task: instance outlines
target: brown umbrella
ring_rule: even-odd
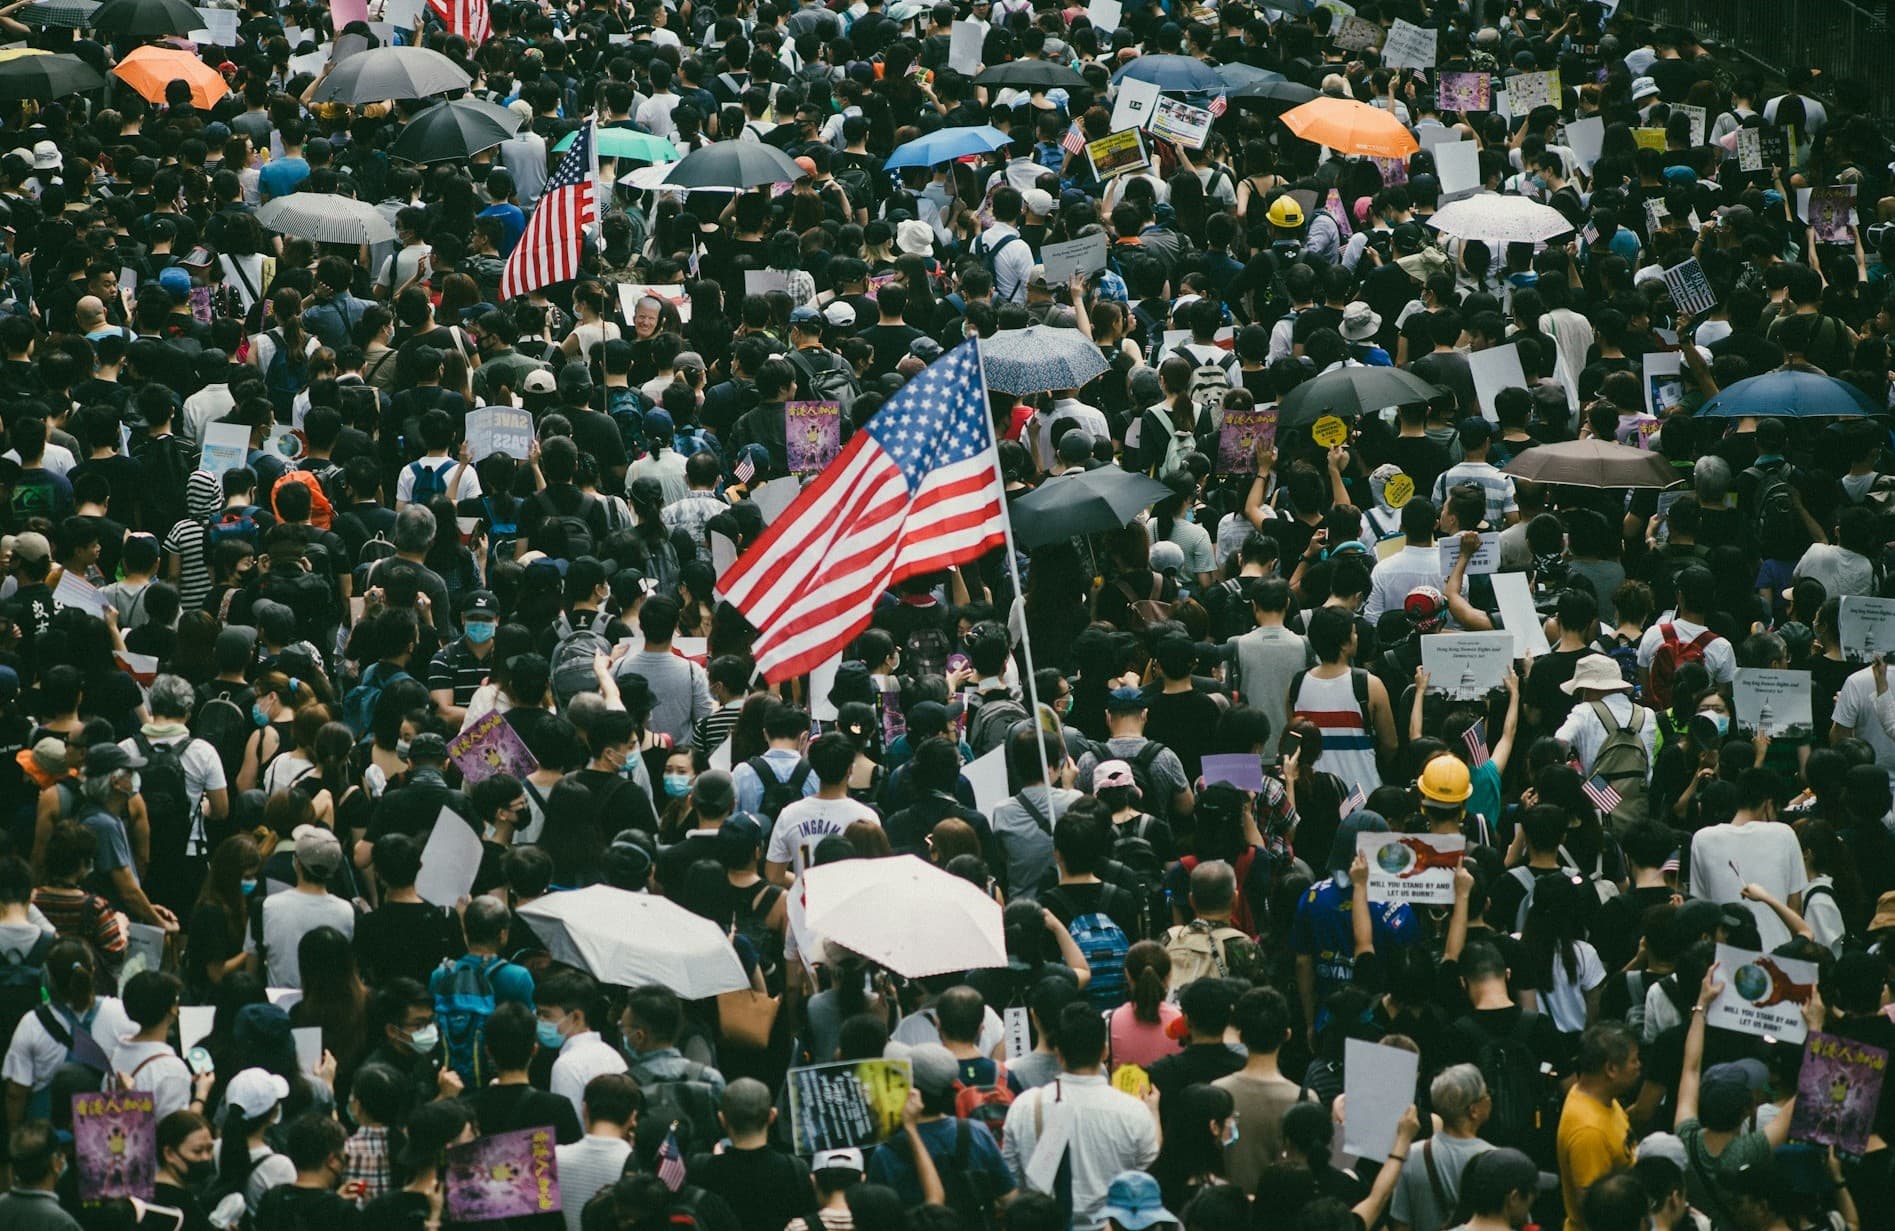
[[[1682,481],[1663,457],[1629,446],[1592,439],[1585,439],[1533,447],[1515,457],[1503,469],[1505,473],[1536,482],[1598,488],[1667,488]]]

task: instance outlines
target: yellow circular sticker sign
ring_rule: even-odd
[[[1151,1085],[1147,1072],[1139,1066],[1127,1063],[1119,1066],[1112,1074],[1112,1084],[1115,1089],[1137,1098],[1142,1098]]]
[[[1389,478],[1384,487],[1384,499],[1391,508],[1400,509],[1411,499],[1415,492],[1414,481],[1408,475],[1397,473]]]
[[[1342,444],[1348,437],[1348,428],[1344,421],[1337,416],[1329,415],[1319,418],[1313,425],[1311,431],[1312,438],[1320,447],[1329,448]]]

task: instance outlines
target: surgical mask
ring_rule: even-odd
[[[129,775],[129,784],[126,791],[130,795],[138,795],[141,791],[142,780],[138,772],[134,771]]]
[[[621,777],[628,780],[635,777],[636,754],[628,754],[618,768],[618,772]]]
[[[674,798],[682,797],[689,793],[692,783],[691,777],[687,774],[666,774],[663,778],[663,788],[667,797]]]
[[[243,894],[247,897],[253,895],[258,885],[258,880],[255,878],[244,878],[241,882],[241,889]]]
[[[396,742],[395,749],[396,755],[403,760],[407,760],[410,752],[411,742],[405,739],[400,739]]]
[[[269,725],[270,720],[259,704],[253,702],[251,713],[252,721],[256,727],[261,728]]]
[[[429,1054],[436,1048],[440,1039],[439,1029],[435,1024],[431,1023],[410,1033],[410,1045],[419,1054]]]
[[[541,1019],[537,1024],[536,1037],[540,1046],[549,1050],[560,1050],[566,1040],[560,1030],[557,1023]]]
[[[1729,716],[1721,711],[1701,711],[1699,716],[1709,719],[1714,725],[1720,735],[1727,734],[1729,729]]]
[[[1238,1115],[1235,1112],[1227,1119],[1222,1139],[1222,1144],[1227,1147],[1236,1143],[1239,1139]]]
[[[195,1189],[207,1188],[215,1180],[217,1175],[215,1161],[209,1159],[187,1163],[183,1168],[181,1177],[188,1188]]]
[[[496,633],[497,625],[491,622],[483,621],[468,622],[464,627],[464,634],[467,641],[473,645],[482,645],[491,641]]]

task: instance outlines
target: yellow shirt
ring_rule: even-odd
[[[1569,1090],[1562,1109],[1557,1135],[1558,1162],[1566,1214],[1565,1231],[1581,1231],[1580,1204],[1585,1189],[1595,1181],[1632,1162],[1629,1117],[1616,1100],[1604,1105],[1575,1086]]]

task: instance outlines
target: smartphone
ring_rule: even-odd
[[[1300,752],[1302,739],[1299,733],[1292,731],[1286,731],[1281,735],[1279,747],[1279,763]]]
[[[186,1057],[187,1064],[195,1076],[201,1076],[209,1074],[214,1071],[214,1062],[208,1051],[201,1046],[196,1046],[189,1050]]]

